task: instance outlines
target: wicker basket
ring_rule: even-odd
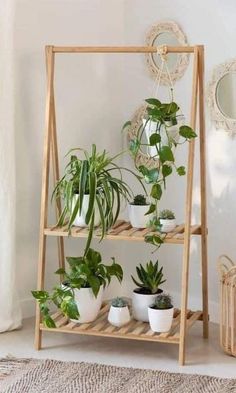
[[[236,266],[234,262],[228,257],[226,255],[222,255],[219,259],[218,265],[219,269],[220,277],[220,310],[221,315],[220,318],[220,340],[221,346],[226,353],[236,357]]]

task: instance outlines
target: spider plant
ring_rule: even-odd
[[[78,213],[81,214],[85,194],[89,195],[88,209],[86,214],[85,221],[88,226],[89,230],[85,251],[85,256],[90,246],[94,230],[95,208],[96,206],[100,220],[101,232],[100,240],[102,240],[106,232],[115,222],[119,216],[121,205],[121,199],[127,201],[134,195],[129,185],[124,180],[122,176],[123,172],[129,172],[138,180],[146,193],[146,191],[141,181],[141,177],[136,175],[134,172],[126,168],[119,166],[113,161],[123,153],[110,158],[105,149],[102,153],[97,153],[96,145],[93,144],[91,153],[81,148],[69,150],[70,158],[69,162],[66,166],[64,175],[58,182],[52,194],[52,198],[62,198],[64,202],[64,206],[58,222],[58,226],[67,225],[70,231]],[[75,151],[83,154],[83,158],[76,156]],[[76,203],[74,198],[77,195]]]

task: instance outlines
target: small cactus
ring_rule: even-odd
[[[139,194],[135,196],[133,200],[133,204],[132,202],[133,205],[138,205],[142,206],[144,205],[148,205],[147,200],[146,202],[146,197],[143,195]]]
[[[169,294],[161,293],[163,294],[159,294],[155,299],[154,304],[152,304],[151,308],[158,309],[169,309],[173,307],[172,303],[172,299],[170,295]]]
[[[173,211],[166,209],[164,211],[163,209],[160,213],[159,218],[162,219],[175,219],[175,215]]]
[[[117,297],[113,299],[111,303],[112,306],[115,307],[119,307],[119,308],[128,306],[128,302],[123,298],[119,297]]]

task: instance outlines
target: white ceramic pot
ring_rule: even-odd
[[[96,319],[101,308],[102,302],[103,290],[103,286],[101,286],[97,296],[97,299],[94,295],[91,288],[88,288],[74,289],[75,299],[75,301],[77,305],[80,316],[78,320],[72,319],[71,320],[71,321],[79,323],[86,323],[94,321]]]
[[[160,333],[169,331],[171,327],[173,318],[174,309],[173,307],[169,309],[156,309],[149,307],[148,308],[148,315],[151,329],[155,332],[160,332]]]
[[[111,306],[109,311],[108,318],[109,323],[117,327],[120,327],[126,325],[130,320],[131,319],[129,310],[128,306],[121,307],[117,307]]]
[[[139,205],[129,204],[128,209],[130,224],[131,222],[132,227],[137,228],[145,228],[150,218],[150,216],[145,216],[145,214],[148,210],[149,208],[149,204],[145,205]]]
[[[88,227],[88,226],[85,221],[85,218],[88,210],[89,202],[89,194],[85,194],[83,200],[81,215],[78,210],[78,212],[73,223],[73,225],[83,227]],[[95,218],[94,225],[97,226],[100,224],[100,219],[98,207],[96,201],[95,203]],[[79,196],[80,195],[76,194],[73,199],[72,203],[72,207],[73,209],[75,205],[77,200],[78,200]]]
[[[153,304],[155,299],[157,296],[157,294],[144,294],[136,292],[137,289],[133,291],[132,296],[132,310],[134,319],[141,321],[148,322],[148,307]],[[162,292],[161,288],[160,290],[159,288],[158,294]]]
[[[176,220],[174,219],[160,219],[161,228],[161,232],[166,233],[171,232],[176,226]]]

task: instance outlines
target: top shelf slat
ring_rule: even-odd
[[[124,46],[126,47],[120,46],[101,46],[97,47],[91,46],[52,46],[53,53],[156,53],[158,46]],[[194,53],[194,46],[166,46],[166,53]]]
[[[132,228],[131,224],[123,220],[118,220],[112,229],[110,229],[108,233],[105,237],[107,239],[114,240],[139,241],[144,241],[146,235],[154,233],[149,229],[138,229]],[[64,227],[57,227],[53,226],[44,229],[44,234],[50,236],[77,237],[86,238],[88,235],[88,229],[79,227],[72,227],[70,236],[68,230]],[[177,225],[175,229],[171,232],[167,234],[164,240],[165,243],[180,244],[184,244],[184,224],[180,224],[182,225]],[[191,228],[191,235],[201,235],[201,225],[192,225]],[[100,238],[100,229],[96,229],[94,237],[96,238]],[[160,235],[165,236],[165,233]]]

